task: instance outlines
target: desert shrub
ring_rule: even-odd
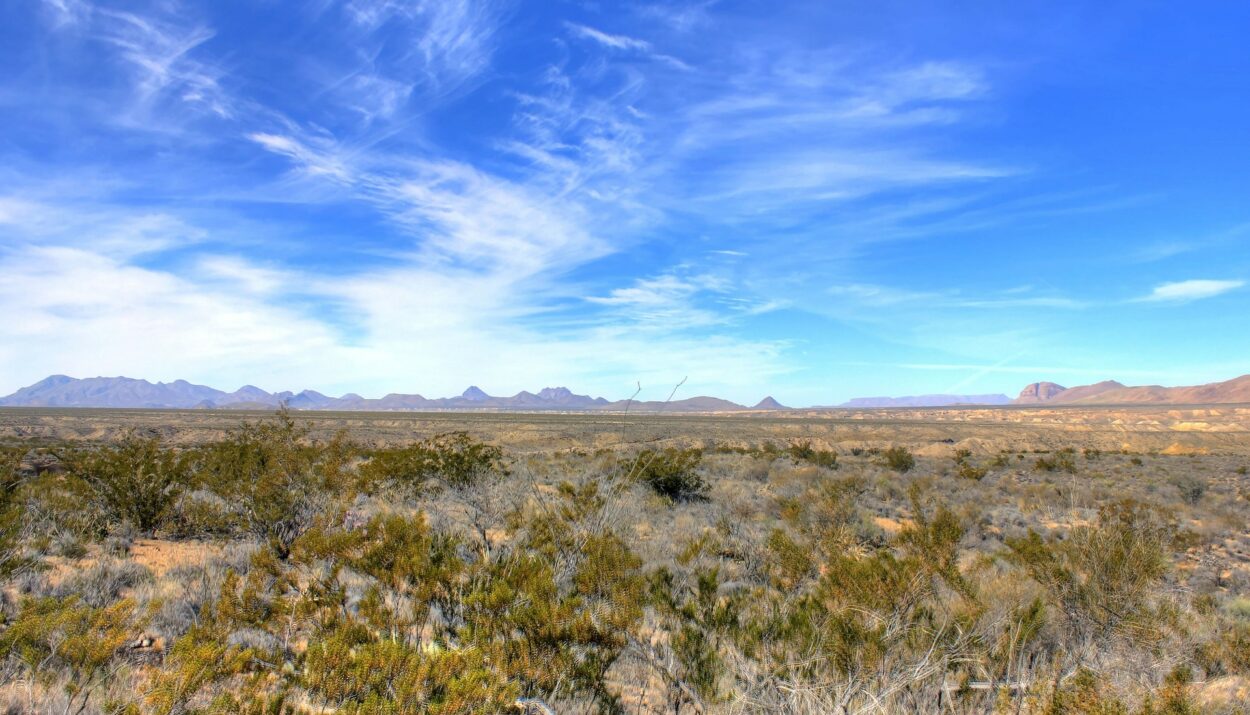
[[[18,473],[18,466],[26,450],[19,448],[0,448],[0,580],[7,578],[26,563],[19,549],[19,541],[22,519],[22,505],[17,497],[20,480]]]
[[[1038,457],[1034,463],[1034,470],[1051,472],[1060,471],[1074,474],[1077,470],[1076,464],[1071,453],[1065,452],[1060,452],[1050,457]]]
[[[1010,560],[1019,565],[1045,589],[1054,605],[1072,630],[1072,637],[1104,640],[1112,636],[1129,634],[1137,638],[1146,638],[1160,622],[1152,610],[1157,587],[1168,569],[1168,554],[1176,533],[1176,525],[1158,510],[1136,502],[1126,501],[1101,508],[1096,525],[1074,527],[1067,539],[1046,541],[1030,529],[1027,536],[1007,539]]]
[[[510,708],[517,695],[516,685],[507,681],[492,664],[485,653],[476,649],[424,649],[390,639],[378,639],[362,626],[348,623],[331,630],[310,643],[301,682],[314,698],[350,715],[388,715],[392,713],[420,712],[435,715],[504,712]]]
[[[812,574],[815,566],[810,549],[796,542],[781,529],[774,529],[768,538],[767,545],[770,552],[770,570],[779,588],[787,589],[793,588]]]
[[[208,490],[202,489],[183,493],[171,509],[166,524],[167,533],[178,538],[192,538],[223,537],[237,532],[241,529],[240,517],[223,498]]]
[[[428,479],[437,478],[454,487],[465,487],[490,474],[501,474],[506,471],[502,451],[499,447],[480,442],[464,431],[439,435],[405,447],[372,451],[369,460],[360,469],[361,478],[367,489],[382,484],[391,484],[418,490]]]
[[[362,542],[357,552],[348,562],[356,570],[376,579],[391,592],[407,599],[411,604],[402,611],[379,612],[387,617],[387,626],[398,631],[412,625],[419,627],[425,624],[431,607],[436,607],[444,614],[451,614],[457,609],[452,600],[465,566],[458,556],[456,540],[450,536],[432,531],[421,514],[411,518],[398,515],[378,515],[367,524],[361,535]]]
[[[703,456],[701,450],[692,448],[684,449],[670,447],[662,450],[643,450],[634,457],[623,462],[622,467],[633,478],[651,487],[657,494],[679,502],[705,498],[710,486],[697,471]]]
[[[902,473],[908,472],[915,467],[915,458],[907,448],[899,446],[886,449],[882,453],[886,466],[895,471]]]
[[[1129,715],[1129,710],[1120,700],[1110,693],[1106,683],[1098,678],[1096,674],[1087,668],[1080,668],[1069,681],[1055,684],[1052,688],[1046,706],[1045,713],[1080,715]]]
[[[299,426],[284,408],[271,420],[243,424],[229,433],[224,440],[208,446],[199,456],[199,482],[232,503],[244,528],[273,549],[280,558],[286,558],[294,541],[311,527],[319,516],[330,512],[334,500],[346,492],[351,478],[348,468],[352,446],[341,435],[325,445],[311,444],[307,438],[307,428]]]
[[[0,650],[14,655],[34,677],[47,683],[55,674],[60,676],[68,700],[65,713],[80,713],[85,710],[95,692],[108,681],[112,674],[109,666],[117,650],[123,646],[134,631],[134,604],[124,600],[105,608],[97,608],[83,603],[75,596],[63,598],[49,597],[24,600],[19,616],[0,634]]]
[[[970,462],[965,461],[959,463],[956,473],[958,477],[975,481],[980,481],[987,475],[989,471],[987,467],[980,467]]]
[[[1172,483],[1177,489],[1182,500],[1187,504],[1194,506],[1200,502],[1207,489],[1207,482],[1200,477],[1190,474],[1185,474],[1173,478]]]
[[[34,539],[33,546],[39,547],[38,542],[43,541],[43,549],[56,540],[93,541],[103,536],[107,528],[108,515],[95,505],[96,497],[91,485],[71,474],[60,475],[48,473],[20,483],[17,494],[22,512],[23,532]]]
[[[812,446],[810,440],[800,440],[791,444],[787,450],[788,456],[795,462],[805,462],[830,469],[837,469],[837,455],[836,451],[819,449]]]
[[[112,520],[129,522],[144,533],[151,533],[161,522],[187,480],[188,466],[186,457],[161,446],[158,438],[142,438],[131,433],[118,444],[67,454],[65,460],[71,473],[89,485],[95,497]]]

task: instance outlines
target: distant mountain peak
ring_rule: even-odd
[[[780,403],[771,396],[767,396],[758,402],[752,409],[757,410],[779,410],[790,409]]]
[[[1019,404],[1024,404],[1042,402],[1048,401],[1060,393],[1068,390],[1064,386],[1051,382],[1044,381],[1030,384],[1023,389],[1017,398],[1015,402]]]
[[[475,401],[481,401],[490,399],[492,397],[476,386],[470,386],[462,393],[461,397],[468,400]]]
[[[565,387],[545,387],[536,394],[540,399],[549,400],[560,400],[570,398],[574,396],[572,391]]]
[[[999,405],[1010,404],[1011,400],[1008,396],[999,394],[967,395],[932,394],[924,395],[893,397],[880,396],[855,398],[843,403],[838,407],[859,409],[890,408],[945,407],[967,405]]]

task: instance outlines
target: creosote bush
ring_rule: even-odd
[[[118,444],[91,450],[68,453],[65,457],[70,473],[89,485],[98,501],[112,520],[130,523],[142,532],[151,533],[162,522],[181,491],[186,486],[190,469],[188,456],[162,446],[157,438],[143,438],[131,433]]]
[[[360,475],[365,488],[376,488],[382,485],[398,486],[419,491],[429,479],[437,479],[454,488],[470,486],[485,476],[507,474],[502,451],[499,447],[483,443],[463,431],[439,435],[405,447],[375,450],[369,454],[369,460],[360,468]]]
[[[697,471],[703,456],[702,450],[691,448],[685,449],[670,447],[662,450],[643,450],[631,459],[624,460],[621,467],[629,476],[650,486],[657,494],[679,502],[704,498],[711,487]]]
[[[837,452],[830,450],[824,450],[813,447],[810,440],[800,440],[791,444],[787,450],[788,455],[794,462],[804,462],[831,469],[837,469]]]
[[[23,515],[18,493],[20,482],[18,467],[27,450],[19,448],[0,448],[0,579],[8,578],[26,563],[19,549],[19,534]]]
[[[341,434],[325,445],[312,445],[306,428],[298,426],[289,411],[282,409],[273,420],[241,424],[221,441],[208,446],[199,456],[199,482],[237,506],[239,521],[247,531],[285,557],[296,539],[311,527],[318,516],[333,510],[334,503],[346,495],[352,478],[347,470],[356,448]]]
[[[915,458],[907,448],[899,446],[886,449],[882,453],[886,466],[895,471],[902,473],[908,472],[915,467]]]

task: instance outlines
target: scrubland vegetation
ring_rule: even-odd
[[[1,706],[12,712],[103,713],[441,713],[552,712],[1029,713],[1141,714],[1239,712],[1250,685],[1249,484],[1240,458],[1078,452],[977,454],[952,447],[948,456],[918,456],[905,448],[834,450],[812,442],[651,446],[509,454],[482,437],[456,432],[398,447],[373,448],[344,436],[315,442],[290,414],[242,425],[212,444],[177,448],[137,434],[113,445],[6,447],[0,452]]]

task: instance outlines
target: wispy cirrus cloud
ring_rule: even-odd
[[[392,0],[351,0],[343,5],[345,12],[354,24],[376,38],[380,47],[385,45],[379,33],[397,33],[408,40],[407,48],[391,53],[389,60],[397,70],[419,71],[424,82],[431,91],[444,94],[454,92],[489,68],[495,47],[495,33],[504,10],[499,3],[488,0],[419,0],[415,2]]]
[[[1138,299],[1139,302],[1184,303],[1219,296],[1239,289],[1247,285],[1245,280],[1226,280],[1192,279],[1158,284],[1148,295]]]

